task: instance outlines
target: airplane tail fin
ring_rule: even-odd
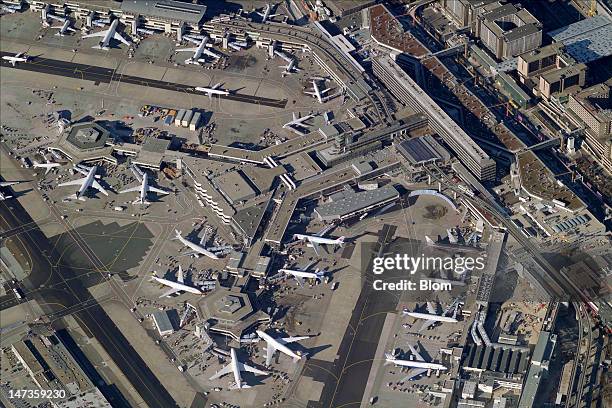
[[[339,244],[344,244],[345,242],[345,236],[342,236],[338,238],[338,241],[341,243]]]
[[[173,240],[179,239],[179,238],[181,235],[181,231],[180,231],[176,229],[175,230],[175,235],[176,233],[175,237],[171,238]]]

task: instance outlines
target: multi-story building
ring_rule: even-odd
[[[476,34],[487,48],[491,51],[496,58],[501,60],[509,59],[518,55],[537,48],[542,44],[542,24],[530,13],[525,9],[516,7],[512,4],[499,5],[498,3],[484,6],[485,12],[478,17],[476,25]]]
[[[599,84],[578,93],[570,95],[567,106],[569,113],[569,117],[579,124],[584,124],[585,128],[585,136],[586,148],[594,157],[608,172],[612,173],[612,114],[611,89],[609,84]]]
[[[416,82],[389,56],[379,56],[372,59],[373,72],[385,85],[397,99],[417,112],[425,114],[429,121],[429,127],[439,134],[463,164],[481,181],[494,180],[496,172],[496,163],[467,135],[463,129],[450,118]]]
[[[441,0],[441,4],[453,21],[460,27],[471,26],[474,31],[478,16],[485,11],[484,7],[489,4],[494,3],[498,3],[498,0]]]

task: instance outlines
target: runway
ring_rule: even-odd
[[[78,272],[66,266],[56,267],[61,256],[40,229],[36,227],[20,235],[20,251],[28,255],[31,262],[32,272],[22,283],[28,298],[37,300],[46,314],[61,313],[65,309],[74,310],[73,316],[85,332],[98,341],[149,407],[177,407],[176,402],[160,382],[103,309],[91,295]],[[6,231],[34,221],[17,200],[0,201],[0,229]],[[100,387],[104,395],[114,401],[113,407],[125,407],[122,396],[116,394],[112,384]],[[84,304],[89,307],[84,308],[77,306]]]
[[[1,59],[1,67],[55,75],[108,84],[114,81],[142,86],[186,93],[195,95],[206,96],[202,92],[196,91],[193,86],[120,74],[113,69],[39,57],[31,57],[31,60],[27,62],[19,62],[13,67],[8,60]],[[284,109],[289,101],[254,96],[235,93],[231,93],[228,95],[217,95],[214,97],[240,102]],[[17,54],[1,51],[0,56],[14,56]]]

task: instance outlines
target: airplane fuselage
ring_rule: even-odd
[[[197,288],[186,285],[179,282],[177,282],[157,277],[153,277],[153,279],[162,284],[179,290],[182,291],[197,294],[202,294],[203,292]]]
[[[388,358],[385,360],[389,363],[392,363],[398,366],[414,368],[419,368],[444,371],[448,369],[443,365],[435,363],[429,363],[420,361],[404,360],[397,359],[393,358]]]
[[[309,272],[297,270],[285,269],[279,269],[279,273],[280,272],[300,278],[309,279],[321,279],[323,275],[321,272]]]
[[[90,168],[84,181],[79,189],[76,194],[76,198],[79,199],[84,196],[87,189],[91,187],[92,184],[97,170],[97,166],[94,166]]]
[[[301,240],[308,240],[309,242],[313,242],[318,244],[329,245],[339,245],[343,243],[343,239],[334,239],[321,237],[317,236],[300,234],[294,234],[294,238]]]
[[[195,87],[195,90],[208,94],[209,96],[214,95],[229,95],[229,91],[220,89],[215,89],[207,87]]]
[[[179,235],[177,237],[180,242],[184,245],[192,250],[197,253],[208,257],[212,259],[219,259],[219,257],[210,251],[209,251],[201,246],[194,243],[190,241]]]
[[[277,350],[291,357],[295,360],[299,360],[303,357],[294,352],[285,345],[276,340],[266,333],[260,330],[255,331],[258,335],[258,336],[268,343],[272,345]]]
[[[111,25],[108,31],[101,42],[100,43],[100,47],[103,49],[108,49],[111,38],[113,38],[115,32],[117,28],[119,21],[120,20],[116,19],[111,23]]]
[[[231,354],[231,365],[232,371],[236,385],[237,390],[242,388],[242,379],[240,374],[240,370],[238,366],[238,359],[234,348],[230,348]]]
[[[404,312],[405,315],[419,319],[421,319],[438,322],[444,322],[455,323],[459,321],[455,318],[446,316],[424,313],[412,312]]]

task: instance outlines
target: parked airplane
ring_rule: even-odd
[[[248,43],[244,41],[229,41],[228,43],[228,47],[229,47],[235,50],[235,51],[239,51],[248,47]]]
[[[73,199],[77,199],[81,201],[85,201],[85,195],[88,189],[91,188],[95,189],[101,192],[108,197],[108,194],[104,188],[103,188],[96,179],[100,177],[96,175],[97,170],[97,166],[88,167],[78,164],[74,166],[74,170],[86,176],[80,179],[70,181],[58,184],[58,187],[76,185],[80,185],[79,190],[73,195],[68,197]]]
[[[126,45],[131,45],[122,35],[117,32],[117,27],[120,19],[116,19],[112,21],[112,22],[108,30],[105,30],[85,35],[81,38],[103,37],[103,38],[98,45],[91,47],[98,49],[108,50],[110,46],[110,41],[113,37],[116,40],[120,41]]]
[[[326,88],[321,90],[318,83],[319,79],[312,79],[313,89],[312,91],[304,91],[304,93],[310,95],[314,97],[318,100],[319,103],[323,103],[330,99],[332,97],[330,96],[324,96],[324,93],[325,94],[331,90],[331,88]]]
[[[201,241],[199,245],[192,242],[181,236],[181,232],[175,229],[176,236],[171,239],[176,239],[184,245],[192,250],[191,252],[184,253],[181,255],[193,255],[197,256],[202,255],[206,256],[212,259],[219,259],[219,257],[213,252],[211,250],[204,247],[204,243]]]
[[[458,322],[456,315],[459,302],[456,299],[447,309],[442,312],[442,314],[438,314],[436,306],[431,302],[426,302],[428,313],[412,312],[407,309],[403,309],[403,314],[417,319],[424,319],[425,321],[418,331],[420,332],[427,329],[437,322],[455,323]],[[452,317],[447,315],[453,308],[454,310]]]
[[[428,371],[429,370],[435,370],[444,371],[448,369],[442,364],[425,362],[425,360],[411,344],[408,344],[411,352],[417,360],[407,360],[397,359],[396,355],[389,353],[385,353],[385,365],[392,364],[402,367],[408,367],[411,369],[406,377],[401,381],[407,381]]]
[[[0,181],[0,187],[6,187],[20,183],[20,181]],[[13,198],[13,196],[12,195],[4,194],[0,189],[0,201],[2,201],[9,198]]]
[[[296,62],[297,64],[296,58],[281,51],[275,50],[274,49],[274,54],[280,57],[287,62],[287,65],[281,66],[278,67],[280,68],[284,68],[284,73],[286,74],[294,72],[298,72],[301,70],[296,67]]]
[[[261,23],[265,23],[268,19],[279,15],[281,14],[271,14],[272,8],[274,7],[269,4],[266,4],[266,6],[263,12],[256,11],[257,14],[262,17],[261,22]]]
[[[212,95],[229,95],[230,93],[228,90],[220,89],[221,83],[218,83],[211,87],[195,87],[195,90],[206,93],[212,100]]]
[[[429,236],[425,236],[427,246],[429,246],[440,249],[445,250],[461,252],[467,252],[476,253],[483,252],[483,249],[477,247],[465,245],[439,242],[434,242]]]
[[[302,286],[304,279],[309,279],[321,281],[321,280],[325,275],[324,271],[315,270],[314,272],[309,272],[307,271],[311,265],[316,262],[312,261],[302,269],[288,269],[282,268],[277,271],[286,275],[293,276],[296,281]]]
[[[269,375],[269,373],[250,366],[240,362],[237,357],[236,353],[236,349],[232,348],[231,347],[230,352],[231,362],[222,369],[209,378],[209,380],[214,380],[223,376],[227,374],[232,373],[234,377],[234,385],[229,388],[232,389],[237,389],[250,388],[250,386],[243,382],[240,372],[245,371],[253,373],[259,375]]]
[[[136,178],[140,183],[140,185],[132,188],[124,189],[118,193],[135,192],[139,192],[139,198],[133,201],[133,205],[138,203],[147,205],[151,203],[146,200],[147,194],[151,191],[160,194],[169,194],[169,191],[154,187],[150,185],[148,180],[149,178],[148,174],[139,168],[135,164],[131,168],[133,173]]]
[[[201,39],[197,39],[186,36],[184,38],[199,45],[197,47],[177,49],[176,48],[175,52],[192,52],[195,54],[193,56],[185,60],[185,64],[198,64],[206,61],[202,58],[202,54],[204,54],[215,59],[219,59],[220,55],[206,48],[209,38],[205,36]]]
[[[60,30],[54,35],[59,36],[63,36],[67,34],[67,32],[75,32],[76,30],[70,26],[71,23],[69,19],[66,18],[61,26],[56,27],[52,27],[52,28]]]
[[[266,349],[266,366],[270,366],[273,357],[275,352],[279,351],[293,358],[294,362],[296,362],[302,358],[306,357],[306,354],[298,353],[291,350],[286,344],[306,339],[310,336],[304,336],[280,338],[274,338],[263,331],[257,329],[256,334],[267,343]]]
[[[173,281],[155,276],[152,277],[152,279],[166,286],[170,286],[170,289],[162,294],[159,298],[169,297],[176,293],[181,292],[187,292],[197,294],[204,294],[200,289],[190,286],[186,285],[184,282],[184,276],[183,271],[181,266],[179,265],[177,276],[177,281]]]
[[[19,62],[28,62],[29,58],[24,52],[20,52],[14,56],[3,56],[2,59],[10,62],[12,66],[14,66]]]
[[[309,114],[303,117],[299,117],[299,114],[293,113],[292,115],[293,119],[289,122],[285,123],[282,127],[289,130],[298,132],[303,135],[303,132],[299,128],[306,129],[310,126],[304,123],[304,122],[314,117],[314,114]]]
[[[52,168],[60,167],[61,165],[60,163],[56,163],[48,160],[47,159],[45,163],[39,163],[38,161],[34,160],[33,161],[33,167],[36,168],[44,168],[45,170],[45,175],[49,173],[50,172]]]
[[[303,240],[307,240],[310,246],[312,246],[318,256],[319,255],[318,244],[328,245],[343,245],[344,243],[345,237],[343,236],[335,239],[322,237],[332,226],[328,226],[318,233],[314,235],[294,234],[294,239]]]
[[[1,6],[0,4],[0,9],[4,12],[12,14],[16,13],[17,11],[21,11],[22,6],[21,5],[3,4]]]

